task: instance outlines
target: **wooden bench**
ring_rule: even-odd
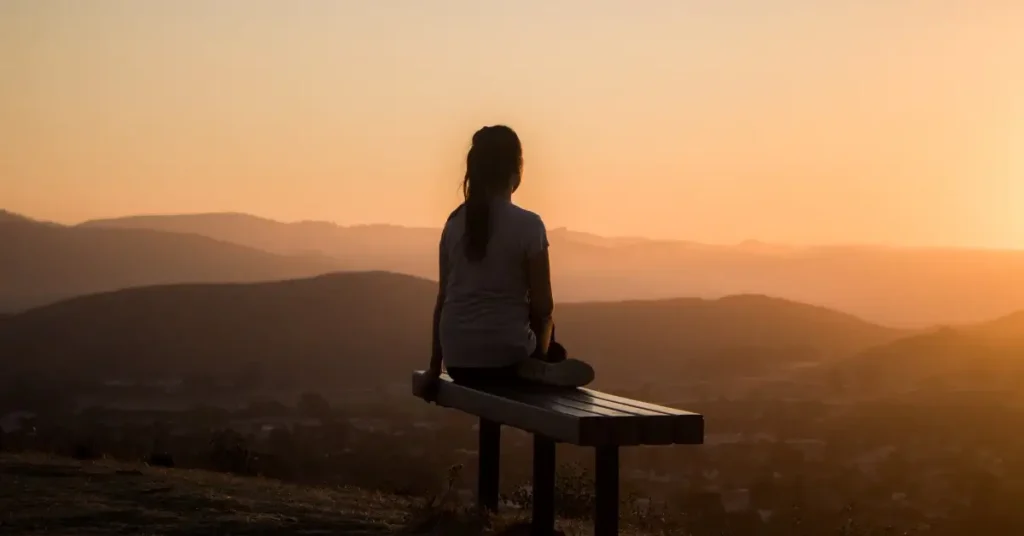
[[[500,426],[511,426],[533,434],[533,506],[532,535],[548,536],[554,533],[555,443],[560,442],[596,448],[596,504],[594,520],[595,536],[612,536],[618,533],[619,503],[619,447],[644,445],[703,444],[704,422],[702,415],[612,395],[584,388],[571,389],[534,385],[479,390],[455,384],[447,375],[443,375],[434,402],[441,406],[459,410],[479,417],[478,480],[477,498],[480,508],[497,510],[499,483]],[[423,371],[413,372],[413,385]]]

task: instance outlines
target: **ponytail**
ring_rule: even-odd
[[[512,180],[521,171],[522,151],[518,136],[511,128],[499,125],[481,128],[473,137],[472,146],[467,154],[466,171],[463,183],[463,189],[465,200],[465,228],[464,243],[466,256],[472,262],[480,261],[485,257],[491,231],[490,209],[493,200],[513,186]]]

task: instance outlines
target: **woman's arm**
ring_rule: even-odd
[[[442,307],[445,299],[443,287],[439,290],[433,314],[432,343],[432,347],[430,363],[430,371],[440,374],[442,367],[442,354],[439,333],[439,329]]]
[[[439,331],[442,308],[444,304],[448,273],[448,260],[446,250],[444,246],[444,238],[443,235],[439,249],[439,280],[437,296],[433,313],[432,328],[432,346],[430,364],[430,372],[440,375],[443,359]]]
[[[553,300],[550,275],[550,263],[548,249],[545,245],[541,250],[527,259],[527,271],[530,301],[530,325],[537,339],[537,349],[546,356],[550,344],[553,325]]]

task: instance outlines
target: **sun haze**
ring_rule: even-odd
[[[526,175],[519,202],[543,214],[549,224],[602,233],[730,242],[751,238],[790,243],[858,242],[1019,247],[1024,245],[1024,54],[1024,6],[1017,2],[959,2],[762,0],[522,1],[511,3],[445,0],[344,1],[178,0],[172,2],[4,0],[0,10],[0,207],[63,223],[129,214],[238,211],[279,219],[439,226],[454,204],[469,136],[482,124],[507,123],[525,140]]]

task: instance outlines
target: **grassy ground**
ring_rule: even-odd
[[[417,501],[355,489],[323,489],[291,485],[261,478],[243,478],[203,471],[159,468],[104,460],[85,462],[34,454],[0,454],[0,534],[7,536],[45,535],[49,536],[176,535],[329,535],[368,536],[402,534],[459,536],[497,535],[508,536],[527,534],[522,519],[513,515],[485,522],[465,514],[465,509],[445,504],[444,499]],[[588,528],[578,523],[562,523],[565,536],[589,534]]]
[[[358,490],[328,490],[298,487],[262,479],[246,479],[200,471],[151,468],[143,465],[129,465],[106,461],[81,462],[34,455],[0,455],[0,533],[7,535],[72,535],[150,534],[170,535],[229,534],[236,535],[271,534],[350,534],[354,536],[392,534],[407,521],[410,504],[398,498],[378,495]]]

